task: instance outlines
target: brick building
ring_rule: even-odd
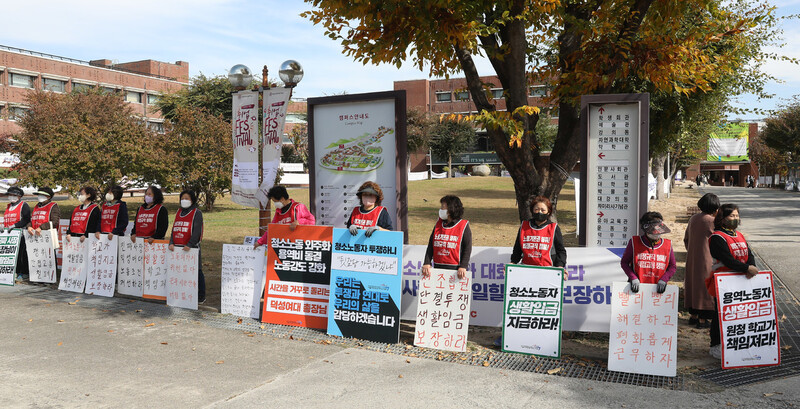
[[[163,92],[173,91],[188,84],[189,76],[189,63],[180,60],[173,64],[151,60],[117,63],[105,59],[89,61],[84,61],[5,46],[0,46],[0,135],[17,133],[20,129],[15,120],[26,111],[26,95],[32,90],[42,90],[61,93],[92,87],[98,87],[109,92],[117,93],[130,103],[135,115],[139,116],[153,128],[158,129],[162,127],[163,119],[153,106]]]

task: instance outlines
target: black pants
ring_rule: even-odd
[[[719,318],[719,314],[716,297],[713,299],[715,308],[713,316],[710,323],[710,346],[712,347],[720,344],[721,342],[720,323]]]
[[[202,262],[201,251],[198,246],[198,301],[204,300],[206,297],[206,285],[204,275],[202,269]]]
[[[22,234],[20,237],[19,248],[16,263],[16,274],[26,279],[29,277],[29,268],[27,251],[25,243],[24,237]]]

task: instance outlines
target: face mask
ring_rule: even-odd
[[[273,203],[274,207],[279,210],[283,208],[284,206],[284,204],[282,202],[278,201]]]
[[[87,195],[83,194],[80,194],[78,197],[78,201],[81,202],[83,202],[87,200]]]
[[[148,195],[144,196],[144,202],[147,204],[152,204],[154,199],[153,196],[146,196]]]
[[[535,222],[542,222],[548,219],[548,214],[542,213],[533,213],[533,218]]]
[[[179,201],[182,208],[186,209],[190,207],[191,207],[192,203],[191,200],[187,200],[183,199]]]
[[[660,239],[661,235],[662,234],[655,234],[647,233],[646,236],[652,241],[657,241]]]
[[[448,216],[448,210],[446,209],[439,209],[438,214],[439,218],[443,220],[447,220]]]
[[[107,193],[105,196],[106,201],[111,202],[114,200],[114,195],[111,193]]]
[[[11,203],[15,203],[20,200],[20,197],[18,196],[8,196],[8,201]]]
[[[38,195],[37,200],[38,198],[38,202],[42,203],[47,201],[49,198],[48,196],[42,195]]]
[[[731,230],[736,230],[739,224],[740,220],[738,219],[725,219],[723,222],[723,227],[725,227]]]
[[[362,197],[362,203],[364,207],[371,207],[375,205],[376,201],[376,199],[372,197]]]

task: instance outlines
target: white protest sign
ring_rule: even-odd
[[[414,341],[414,345],[424,347],[457,352],[466,352],[470,308],[471,288],[471,280],[468,276],[461,280],[457,276],[457,270],[433,269],[428,279],[420,278],[420,283]]]
[[[196,310],[198,307],[198,278],[199,256],[199,249],[190,247],[188,251],[181,247],[175,247],[174,251],[167,251],[168,260],[167,281],[167,305]]]
[[[715,273],[718,307],[720,318],[722,349],[722,369],[742,367],[780,365],[780,340],[778,327],[772,271],[763,271],[749,280],[744,274],[734,273]]]
[[[19,250],[19,246],[21,238],[20,231],[17,229],[10,230],[12,231],[0,233],[0,284],[7,285],[14,285],[14,281],[16,272],[16,263]]]
[[[664,294],[656,292],[657,284],[640,284],[639,293],[631,293],[629,284],[625,282],[613,282],[611,329],[609,340],[608,369],[614,371],[676,377],[677,343],[677,324],[678,290],[675,285],[668,285]]]
[[[146,242],[144,248],[143,296],[145,298],[166,300],[167,292],[167,272],[169,259],[167,254],[169,241],[165,240],[156,240],[152,243]]]
[[[223,249],[221,271],[221,312],[224,314],[228,313],[243,317],[260,318],[260,302],[264,289],[264,282],[266,273],[265,266],[266,258],[264,248],[253,249],[252,246],[224,244]]]
[[[70,237],[69,240],[64,240],[62,244],[62,268],[59,286],[59,290],[83,293],[85,285],[87,273],[87,257],[89,249],[89,243],[88,239],[82,242],[80,241],[80,237]]]
[[[561,353],[561,343],[563,272],[562,268],[517,265],[507,264],[506,268],[505,281],[505,293],[502,350],[506,352],[514,352],[559,358]]]
[[[138,239],[135,243],[130,241],[130,236],[125,236],[119,240],[117,271],[117,292],[121,294],[139,297],[143,296],[144,247],[145,243],[144,239]]]
[[[40,234],[31,234],[26,231],[24,231],[29,266],[30,282],[56,283],[56,269],[55,248],[57,244],[57,233],[53,228],[48,230],[42,230]]]
[[[87,277],[85,293],[109,297],[113,297],[116,283],[118,245],[119,237],[115,235],[109,240],[107,234],[102,234],[98,240],[93,234],[88,237],[89,247],[87,258]]]

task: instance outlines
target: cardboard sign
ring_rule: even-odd
[[[131,242],[130,236],[125,236],[118,241],[117,288],[118,293],[142,298],[143,292],[144,251],[145,242],[144,239],[137,239],[135,243]]]
[[[119,236],[114,235],[110,241],[107,234],[102,234],[98,240],[94,235],[90,235],[87,239],[89,246],[87,261],[87,277],[85,293],[109,297],[113,297],[116,283],[118,243]]]
[[[327,334],[345,337],[352,337],[379,342],[396,343],[399,339],[399,320],[402,277],[400,271],[400,266],[403,248],[403,233],[391,231],[375,231],[369,239],[365,235],[365,230],[359,230],[357,236],[352,236],[348,230],[335,228],[333,232],[333,252],[332,257],[330,303],[332,310],[328,315]]]
[[[221,313],[259,319],[261,310],[260,305],[264,288],[265,276],[265,252],[263,248],[253,249],[252,245],[241,245],[223,244],[223,249],[221,267]]]
[[[297,226],[293,232],[288,225],[270,224],[269,229],[270,234],[267,252],[267,276],[262,321],[271,323],[321,329],[325,329],[328,324],[328,302],[330,298],[332,227],[326,226]]]
[[[174,251],[167,251],[168,260],[167,281],[167,305],[183,308],[197,310],[198,306],[198,287],[199,249],[195,248],[191,248],[187,251],[182,247],[175,247]]]
[[[506,352],[515,352],[550,357],[560,358],[562,313],[563,270],[560,268],[507,264],[505,276],[505,291],[502,350]]]
[[[70,237],[70,240],[64,240],[62,244],[63,259],[62,264],[62,270],[59,285],[59,290],[83,293],[85,285],[87,273],[87,259],[90,241],[87,239],[81,242],[80,237]]]
[[[14,285],[17,257],[19,249],[19,245],[21,238],[21,234],[19,229],[14,229],[9,232],[0,233],[0,284],[5,285]]]
[[[169,259],[167,255],[169,242],[168,240],[154,240],[153,243],[146,242],[144,246],[143,298],[166,300],[167,294],[167,272]]]
[[[433,269],[428,279],[421,278],[420,283],[414,341],[414,345],[418,346],[457,352],[466,352],[470,308],[471,288],[471,281],[468,276],[460,280],[457,276],[457,270]]]
[[[780,364],[780,341],[774,292],[773,275],[771,271],[762,271],[750,280],[742,273],[716,273],[718,311],[720,319],[720,329],[722,349],[722,368],[771,366]]]
[[[678,290],[675,285],[668,285],[665,292],[661,294],[656,292],[657,284],[640,284],[638,293],[631,293],[629,283],[623,282],[613,282],[611,329],[609,340],[608,369],[614,371],[674,377],[676,373],[677,361],[677,324]]]
[[[56,283],[56,268],[55,247],[57,244],[57,232],[53,229],[42,230],[40,234],[30,234],[26,229],[23,234],[26,244],[26,249],[28,257],[30,280],[31,282]]]

